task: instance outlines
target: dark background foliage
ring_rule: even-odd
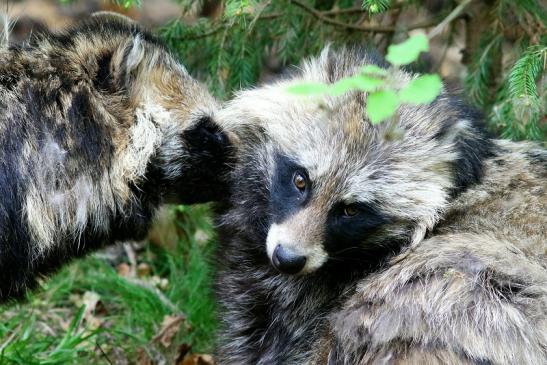
[[[431,52],[411,67],[418,72],[440,72],[450,85],[463,90],[469,101],[483,111],[493,131],[505,138],[545,140],[546,127],[544,105],[545,97],[545,66],[547,55],[546,11],[545,4],[535,0],[488,0],[484,1],[418,0],[405,1],[385,0],[290,0],[268,1],[239,0],[217,1],[195,1],[179,0],[186,18],[171,22],[162,28],[161,34],[194,73],[209,81],[212,91],[222,98],[229,97],[234,90],[256,84],[259,80],[268,78],[270,72],[276,73],[308,56],[316,54],[328,43],[335,45],[354,45],[374,47],[384,54],[389,44],[398,42],[417,32],[428,32],[438,26],[436,36],[432,38]]]

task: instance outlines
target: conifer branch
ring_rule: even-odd
[[[324,12],[319,11],[312,7],[298,0],[291,0],[291,3],[305,11],[323,23],[342,28],[364,32],[379,33],[392,33],[402,29],[394,26],[387,26],[359,25],[346,23],[336,20],[324,15]],[[406,31],[423,28],[426,28],[437,25],[439,19],[434,19],[410,25],[404,28]]]
[[[227,28],[227,24],[221,24],[217,26],[206,32],[201,33],[187,36],[183,36],[173,37],[172,38],[176,40],[195,40],[205,38],[212,36],[221,31]]]
[[[217,25],[211,29],[205,32],[201,33],[184,36],[172,37],[172,39],[179,40],[195,40],[209,37],[214,35],[218,33],[231,27],[234,24],[231,22],[225,22]],[[271,13],[269,14],[263,14],[256,18],[256,21],[269,20],[273,20],[279,18],[285,14],[279,13]]]

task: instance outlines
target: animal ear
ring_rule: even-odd
[[[92,17],[100,21],[102,20],[107,21],[112,21],[112,20],[127,24],[137,24],[134,20],[129,17],[122,14],[111,11],[98,11],[91,14]]]
[[[125,75],[126,81],[127,84],[129,82],[132,74],[140,66],[143,61],[145,53],[145,48],[142,40],[140,35],[136,35],[130,43],[126,47],[124,56],[122,59],[122,65],[121,69]]]
[[[137,34],[118,46],[115,50],[103,52],[97,60],[97,67],[95,77],[95,84],[99,89],[104,90],[116,91],[120,89],[128,89],[135,78],[139,67],[143,63],[145,56],[145,46],[140,35]]]

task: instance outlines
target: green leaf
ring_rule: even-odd
[[[323,83],[317,82],[311,82],[307,83],[301,83],[290,86],[287,90],[289,93],[297,95],[314,95],[323,94],[329,91],[329,86]]]
[[[386,76],[387,74],[387,70],[378,66],[374,65],[366,65],[361,68],[361,73],[363,74],[379,76]]]
[[[440,94],[442,87],[442,82],[440,77],[435,74],[430,74],[428,75],[423,75],[413,80],[404,88],[400,91],[399,95],[401,102],[416,104],[427,104],[432,102]]]
[[[347,92],[356,88],[354,80],[352,77],[347,77],[349,78],[344,78],[335,83],[330,86],[329,91],[328,89],[329,94],[336,96],[341,95]]]
[[[411,37],[402,43],[395,45],[390,45],[387,52],[386,59],[392,64],[397,66],[409,64],[417,60],[420,53],[428,50],[429,48],[428,40],[426,36],[422,34]]]
[[[367,101],[366,110],[369,118],[372,124],[377,124],[389,118],[394,115],[399,105],[399,100],[396,93],[390,90],[381,91],[375,92],[369,95]]]
[[[341,95],[347,92],[352,90],[371,91],[376,90],[380,86],[384,84],[384,81],[379,79],[374,78],[364,75],[356,75],[356,76],[344,78],[340,80],[334,84],[329,88],[329,93],[332,95]]]
[[[355,88],[356,88],[363,91],[372,91],[376,89],[380,86],[384,84],[384,80],[379,79],[371,77],[364,75],[358,75],[354,77]]]

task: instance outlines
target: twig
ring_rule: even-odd
[[[361,6],[356,6],[354,7],[338,9],[333,9],[325,11],[322,12],[323,15],[328,16],[344,15],[353,14],[359,14],[367,12],[367,10],[362,8]]]
[[[442,25],[439,31],[448,23],[459,17],[461,12],[465,6],[461,6],[470,2],[472,0],[466,0],[461,4],[445,19],[439,24],[439,18],[427,20],[404,27],[399,27],[395,25],[389,25],[385,26],[379,25],[362,25],[345,23],[329,17],[343,14],[362,13],[367,11],[359,7],[322,11],[317,10],[309,5],[298,0],[291,0],[290,3],[300,8],[308,13],[321,22],[340,28],[364,32],[379,33],[393,33],[402,30],[410,31],[415,29],[428,28],[436,25],[435,29]],[[206,32],[198,34],[186,36],[176,37],[176,39],[183,40],[195,40],[209,37],[230,27],[232,23],[223,23]],[[253,22],[264,20],[268,20],[277,19],[285,14],[279,13],[264,14],[253,19]],[[391,9],[397,9],[401,7],[401,4],[395,4]]]
[[[109,365],[113,365],[112,361],[110,359],[101,346],[101,345],[97,339],[96,344],[97,348],[99,349],[102,355],[105,359]]]
[[[18,325],[16,329],[14,329],[10,335],[8,337],[0,346],[0,353],[2,353],[7,346],[12,342],[17,335],[20,328],[20,325]]]
[[[453,24],[449,24],[449,34],[448,38],[445,43],[442,53],[439,59],[433,69],[436,73],[438,73],[443,63],[446,58],[448,51],[449,48],[452,43],[453,38],[452,34],[453,30]]]
[[[258,20],[269,20],[278,18],[283,16],[286,14],[279,12],[275,13],[273,13],[261,15],[258,18]]]
[[[255,24],[262,14],[266,8],[270,5],[271,1],[272,0],[269,0],[259,5],[260,7],[259,11],[256,14],[250,23],[248,29],[248,33],[250,33],[254,27]]]
[[[189,36],[185,36],[175,37],[173,38],[180,40],[197,40],[199,39],[206,38],[213,35],[226,28],[228,26],[225,24],[221,24],[216,27],[206,32]]]
[[[398,8],[394,10],[392,14],[392,18],[390,22],[392,26],[396,26],[399,20],[402,10],[401,8]],[[385,52],[389,46],[393,43],[393,38],[394,40],[395,33],[389,33],[385,38],[385,43],[382,49],[384,54]]]
[[[195,40],[209,37],[232,26],[232,23],[222,23],[212,29],[208,31],[203,33],[186,36],[173,37],[174,39],[183,40]],[[273,13],[261,15],[254,20],[253,21],[271,20],[276,19],[283,16],[283,13],[277,12],[278,13]]]
[[[353,7],[338,9],[333,9],[325,11],[322,11],[322,14],[326,16],[333,16],[340,15],[368,13],[369,11],[361,6],[353,6]],[[400,9],[403,5],[402,1],[401,3],[397,3],[390,6],[389,10]]]
[[[386,33],[390,33],[395,32],[400,29],[410,30],[430,27],[438,24],[438,19],[430,20],[415,24],[402,28],[391,26],[373,26],[349,24],[342,22],[336,20],[325,16],[323,12],[319,11],[308,5],[298,0],[292,0],[291,3],[307,12],[313,16],[318,20],[331,25],[347,29],[365,32]]]
[[[459,17],[465,8],[471,1],[472,0],[464,0],[455,8],[451,12],[446,18],[427,34],[429,40],[441,33],[447,25],[451,23],[454,20]]]
[[[180,324],[182,324],[185,320],[186,322],[186,318],[181,316],[176,316],[171,322],[170,320],[166,326],[165,322],[162,325],[163,328],[151,339],[154,341],[160,342],[163,337],[174,327],[176,328],[180,328]]]

